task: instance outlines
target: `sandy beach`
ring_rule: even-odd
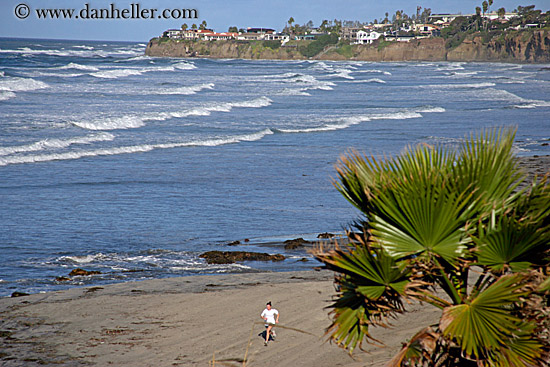
[[[404,342],[426,324],[438,321],[439,311],[432,307],[415,304],[407,307],[410,312],[394,322],[392,329],[377,329],[374,335],[386,343],[386,348],[364,345],[368,353],[357,351],[351,356],[345,351],[325,341],[324,332],[330,323],[328,306],[335,293],[332,272],[325,270],[313,271],[273,273],[266,272],[230,275],[196,276],[131,282],[105,286],[77,288],[58,292],[34,294],[22,297],[0,299],[0,366],[73,366],[88,365],[109,366],[242,366],[246,355],[247,366],[381,366],[393,356]],[[268,300],[280,313],[280,327],[276,328],[277,338],[266,347],[260,335],[264,329],[260,314]],[[531,173],[541,174],[548,171],[550,156],[522,158],[522,165]]]
[[[241,366],[249,343],[247,366],[378,366],[388,359],[406,337],[410,336],[426,322],[438,320],[436,310],[425,310],[419,306],[411,307],[414,317],[396,321],[394,330],[380,330],[379,336],[388,343],[388,348],[367,347],[372,353],[356,352],[352,357],[344,350],[325,342],[324,331],[330,322],[326,307],[334,293],[331,271],[316,271],[187,277],[126,283],[101,287],[90,287],[0,300],[2,366],[60,365],[75,366],[87,364],[125,366],[208,366],[215,359],[215,365]],[[264,327],[259,315],[269,299],[281,314],[276,340],[265,346],[260,335]]]

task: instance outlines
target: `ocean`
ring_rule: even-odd
[[[382,157],[397,155],[409,146],[424,143],[455,147],[471,132],[490,127],[517,126],[515,149],[519,156],[550,155],[550,65],[438,62],[402,62],[398,63],[154,58],[144,56],[145,43],[0,39],[0,297],[16,291],[33,293],[117,282],[188,275],[312,269],[320,265],[305,249],[285,251],[283,241],[301,237],[312,241],[322,232],[342,233],[360,215],[333,187],[339,157],[353,150]],[[282,253],[286,261],[209,265],[198,255],[211,250]],[[77,267],[102,272],[90,277],[74,277],[69,281],[55,280]]]

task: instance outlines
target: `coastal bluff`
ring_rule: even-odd
[[[540,63],[550,63],[550,33],[546,30],[534,30],[526,32],[514,32],[489,39],[478,34],[470,35],[463,40],[458,46],[450,47],[444,38],[429,38],[412,40],[408,42],[394,42],[378,41],[369,45],[331,45],[315,56],[310,58],[304,56],[299,50],[299,46],[295,44],[289,47],[275,47],[271,44],[263,41],[240,41],[234,40],[198,41],[154,38],[149,41],[145,51],[145,55],[157,57],[185,57],[260,59],[299,60],[313,59],[318,60],[350,60],[379,62],[390,61],[438,61],[491,62]],[[307,41],[303,41],[305,46]]]

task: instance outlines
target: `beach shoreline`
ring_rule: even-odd
[[[357,351],[351,357],[346,351],[326,342],[325,331],[331,322],[328,307],[335,294],[332,272],[327,270],[272,272],[191,276],[138,281],[98,286],[79,287],[61,291],[32,294],[24,297],[0,298],[0,365],[5,366],[41,366],[45,365],[68,366],[94,365],[139,366],[207,366],[216,361],[215,365],[241,366],[246,354],[247,366],[341,366],[354,367],[383,365],[398,351],[402,343],[427,324],[437,322],[440,315],[438,310],[426,305],[407,305],[408,314],[393,322],[393,329],[376,329],[373,335],[386,344],[386,348],[368,345],[363,346],[369,353]],[[281,314],[277,340],[264,347],[261,335],[263,325],[259,315],[268,300]],[[549,173],[550,156],[520,157],[521,167],[530,175]]]

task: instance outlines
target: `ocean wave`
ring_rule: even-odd
[[[353,72],[358,73],[380,73],[386,75],[392,75],[391,72],[379,70],[380,69],[369,69],[365,70],[357,70]]]
[[[10,77],[0,79],[0,91],[15,92],[30,91],[47,88],[50,86],[46,83],[30,78]]]
[[[441,84],[419,85],[415,87],[425,89],[478,89],[494,87],[497,84],[490,82],[483,82],[479,83],[475,83],[457,84]]]
[[[449,71],[462,70],[466,69],[461,65],[464,63],[450,63],[447,65],[441,66],[435,69],[437,71]]]
[[[311,94],[307,92],[307,88],[287,88],[280,90],[277,94],[277,95],[288,96],[311,96]]]
[[[177,63],[172,65],[172,66],[177,69],[182,70],[190,70],[197,69],[197,67],[195,64],[188,62],[181,62]]]
[[[3,101],[16,97],[16,94],[10,91],[1,91],[0,89],[0,101]]]
[[[353,83],[371,83],[386,84],[386,81],[383,80],[378,78],[369,78],[371,79],[361,80],[354,80]]]
[[[269,75],[263,76],[263,79],[276,79],[283,83],[296,84],[300,85],[303,90],[332,90],[332,87],[336,85],[335,83],[328,81],[321,81],[311,75],[300,73],[294,73],[290,72],[286,73],[277,75]]]
[[[45,139],[31,144],[16,146],[0,147],[0,156],[10,155],[18,153],[34,152],[43,150],[54,149],[61,149],[66,148],[72,145],[83,144],[89,144],[94,142],[109,141],[114,140],[115,136],[109,133],[101,133],[99,134],[93,134],[82,137],[77,137],[66,139]]]
[[[539,107],[546,107],[550,106],[550,101],[530,99],[523,98],[513,93],[503,90],[492,88],[486,89],[481,96],[490,100],[495,100],[508,102],[512,104],[512,107],[522,109],[531,109]]]
[[[145,126],[145,122],[147,119],[147,117],[142,115],[127,115],[119,117],[107,117],[90,121],[72,121],[71,123],[78,127],[89,130],[109,130],[126,129],[130,129],[137,128]]]
[[[73,48],[76,48],[88,50],[93,50],[94,48],[93,46],[81,45],[75,45],[77,46],[73,46]]]
[[[95,77],[109,79],[116,79],[122,77],[132,76],[136,75],[140,75],[147,72],[154,72],[175,71],[175,68],[172,66],[159,66],[155,67],[131,68],[112,69],[108,70],[103,70],[89,74]]]
[[[153,144],[144,144],[140,145],[116,147],[83,151],[77,151],[49,154],[0,157],[0,166],[4,166],[12,164],[19,164],[45,162],[59,160],[71,160],[90,157],[103,156],[108,156],[124,154],[143,153],[158,149],[169,149],[185,147],[191,147],[206,146],[210,147],[245,142],[257,141],[268,135],[274,134],[269,128],[261,131],[253,133],[235,136],[215,137],[204,139],[198,139],[186,142]]]
[[[191,116],[208,116],[213,112],[229,112],[234,108],[259,108],[269,106],[272,102],[272,100],[264,96],[249,101],[231,102],[225,102],[197,107],[180,111],[165,112],[144,114],[128,115],[117,117],[110,117],[98,119],[91,121],[73,121],[72,124],[79,127],[89,130],[106,130],[129,129],[137,128],[145,126],[145,121],[163,121],[172,118],[183,118]]]
[[[76,63],[71,62],[68,64],[63,66],[57,67],[52,68],[55,69],[62,69],[60,70],[72,69],[84,71],[99,71],[99,68],[98,68],[94,66],[87,65],[83,65]]]
[[[286,129],[282,128],[276,129],[278,132],[285,133],[303,133],[322,132],[340,130],[345,129],[358,124],[374,120],[398,120],[424,117],[421,114],[415,111],[402,111],[400,112],[396,112],[376,114],[360,115],[340,118],[331,123],[328,123],[321,126],[314,127],[300,128]]]
[[[166,95],[192,95],[206,89],[213,89],[215,85],[214,83],[207,83],[185,87],[181,87],[169,89],[161,89],[154,92],[155,94]]]
[[[0,49],[0,53],[30,55],[32,56],[37,55],[44,55],[64,57],[78,57],[91,58],[100,57],[104,58],[108,57],[125,56],[137,56],[143,53],[143,49],[135,49],[121,48],[109,51],[110,50],[87,50],[71,49],[67,50],[59,49],[32,49],[28,47],[23,47],[18,49]]]
[[[415,112],[422,113],[441,113],[446,112],[446,109],[442,107],[438,107],[427,106],[423,107],[422,107],[415,109]]]

